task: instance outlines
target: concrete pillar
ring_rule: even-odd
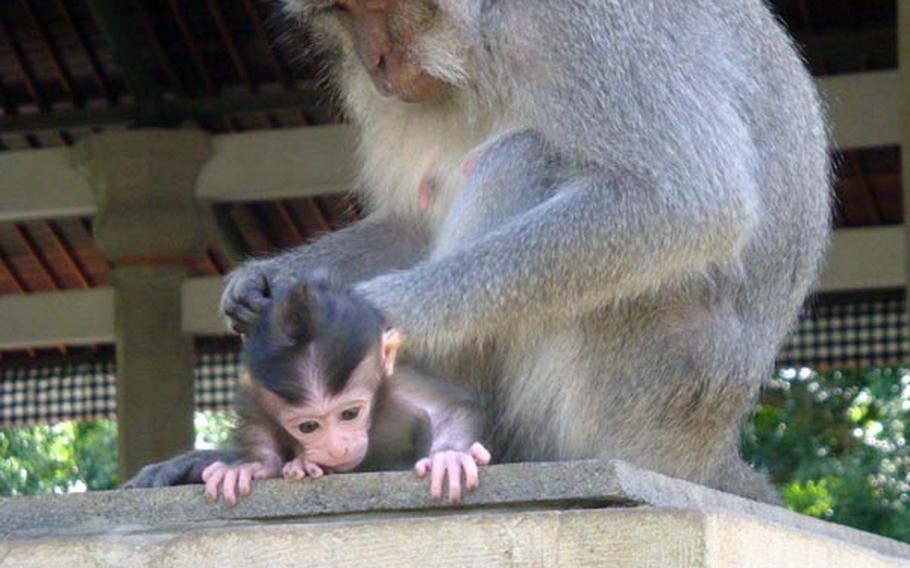
[[[199,260],[203,247],[200,209],[195,197],[196,178],[210,151],[210,139],[204,132],[188,130],[135,130],[103,133],[84,141],[82,149],[99,209],[93,225],[95,238],[113,268],[108,278],[115,289],[115,322],[117,377],[119,472],[122,480],[128,479],[144,464],[164,459],[193,446],[193,385],[194,353],[192,339],[181,331],[181,285]]]

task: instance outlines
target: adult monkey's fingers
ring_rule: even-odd
[[[239,268],[229,276],[221,300],[220,309],[227,318],[233,331],[242,334],[250,330],[259,318],[262,311],[269,304],[270,285],[262,267],[246,265]]]

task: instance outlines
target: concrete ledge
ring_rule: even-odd
[[[382,522],[355,521],[340,523],[254,525],[246,527],[212,527],[162,534],[97,536],[89,538],[66,537],[62,539],[0,545],[0,565],[24,568],[54,566],[169,567],[232,566],[305,567],[355,566],[380,567],[475,566],[554,566],[572,568],[580,566],[650,567],[699,567],[726,568],[739,566],[881,568],[907,565],[902,561],[841,542],[800,533],[719,512],[684,511],[668,509],[611,509],[588,511],[473,513],[434,519],[387,519]]]
[[[253,495],[233,509],[206,503],[198,486],[61,496],[22,497],[0,500],[0,566],[74,565],[143,566],[236,565],[298,566],[304,558],[307,566],[339,565],[400,566],[446,564],[540,565],[695,566],[910,566],[910,546],[717,492],[617,462],[588,462],[501,465],[485,468],[480,489],[458,509],[429,502],[427,483],[401,472],[329,476],[321,480],[298,482],[273,481],[256,484]]]

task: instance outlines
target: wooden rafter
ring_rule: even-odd
[[[111,105],[117,104],[118,99],[117,94],[103,66],[93,45],[83,27],[77,25],[73,10],[68,0],[54,0],[59,12],[77,39],[81,49],[86,56],[92,69],[92,77],[100,91]]]
[[[298,244],[304,241],[303,233],[297,222],[290,213],[284,201],[275,201],[275,206],[277,213],[283,224],[291,234],[292,237]]]
[[[123,80],[136,102],[136,123],[141,126],[167,126],[172,124],[174,119],[164,98],[163,90],[156,77],[154,70],[140,48],[133,30],[134,23],[129,16],[131,11],[123,9],[123,4],[117,0],[86,0],[97,25],[108,45]]]
[[[153,25],[141,0],[131,0],[137,19],[159,64],[168,76],[171,81],[173,86],[178,93],[182,93],[186,90],[183,82],[175,70],[174,65],[170,58],[163,48]]]
[[[56,222],[49,221],[44,223],[49,233],[52,242],[58,252],[70,267],[76,276],[82,288],[90,288],[95,286],[95,282],[91,274],[84,266],[79,258],[77,253],[70,244],[68,240]]]
[[[18,293],[27,293],[31,290],[28,285],[12,261],[5,249],[0,246],[0,267],[6,272]],[[36,357],[36,349],[27,349],[26,351],[30,357]]]
[[[45,24],[35,11],[31,0],[18,0],[24,10],[32,27],[37,33],[42,45],[42,49],[46,55],[48,63],[56,79],[58,84],[71,100],[76,107],[82,107],[84,103],[84,98],[80,92],[76,82],[66,64],[57,43]]]
[[[23,84],[29,94],[41,110],[46,112],[50,109],[49,105],[45,98],[43,93],[39,90],[37,77],[23,50],[6,18],[0,12],[0,36],[8,49],[13,56],[14,61],[23,81]]]
[[[253,81],[240,54],[236,44],[225,21],[223,13],[215,0],[206,0],[206,4],[221,38],[227,50],[235,70],[238,76],[247,88],[252,91],[256,90],[257,86]]]
[[[44,278],[48,281],[52,290],[59,290],[65,288],[59,277],[55,272],[41,249],[37,244],[27,228],[17,222],[12,225],[14,235],[30,256],[36,260]]]
[[[217,90],[209,74],[196,45],[192,32],[191,32],[177,0],[168,0],[171,13],[174,17],[188,51],[198,74],[203,82],[206,93],[211,94],[215,93]]]

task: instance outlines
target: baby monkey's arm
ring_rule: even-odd
[[[398,403],[426,416],[430,431],[430,447],[421,449],[427,456],[418,460],[414,467],[416,473],[421,478],[431,473],[431,495],[434,500],[442,497],[443,480],[448,479],[449,501],[454,504],[461,500],[462,478],[463,472],[465,489],[472,491],[477,488],[479,481],[478,466],[487,465],[491,459],[489,451],[481,444],[482,417],[476,404],[468,392],[409,367],[398,368],[392,379],[391,394]]]

